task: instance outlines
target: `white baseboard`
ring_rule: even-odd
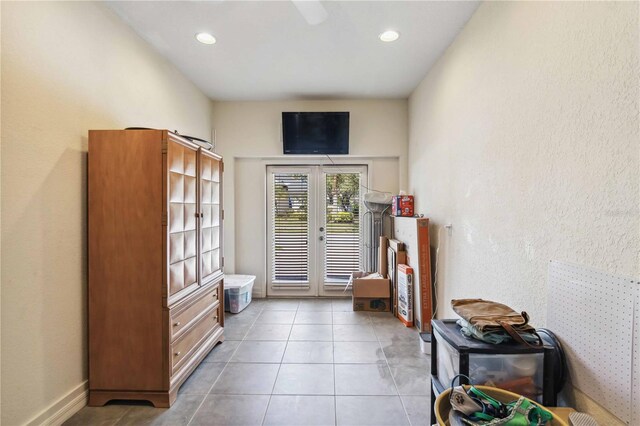
[[[83,408],[87,404],[88,396],[88,381],[85,381],[56,401],[26,424],[29,426],[59,426]]]

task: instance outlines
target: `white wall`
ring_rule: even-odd
[[[15,425],[48,417],[59,405],[53,405],[61,397],[61,405],[72,400],[65,397],[81,396],[87,376],[86,309],[86,158],[88,130],[139,126],[175,129],[206,138],[210,135],[210,101],[173,67],[155,53],[117,17],[98,2],[2,2],[2,134],[2,187],[2,368],[2,425]]]
[[[216,151],[222,154],[225,160],[224,202],[225,206],[224,240],[225,248],[225,271],[257,275],[254,294],[259,297],[265,295],[266,265],[266,165],[287,162],[301,164],[313,162],[329,163],[328,159],[322,158],[292,160],[282,156],[281,115],[282,111],[350,111],[350,156],[347,162],[369,163],[370,187],[383,191],[395,192],[406,186],[407,118],[407,100],[327,100],[316,101],[213,102],[213,125],[216,131]]]
[[[502,301],[516,309],[529,311],[534,325],[545,326],[547,299],[546,277],[548,260],[555,259],[588,265],[616,274],[640,276],[639,122],[638,2],[485,2],[409,99],[409,189],[416,194],[417,210],[431,217],[436,227],[452,222],[453,234],[441,233],[439,300],[441,317],[452,317],[449,301],[454,298],[477,297]],[[578,406],[596,413],[603,424],[613,425],[616,421],[579,396]]]

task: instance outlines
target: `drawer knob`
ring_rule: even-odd
[[[216,315],[213,317],[215,321],[218,321],[218,315]]]
[[[174,327],[177,327],[181,325],[181,322],[177,321],[179,322],[175,322],[174,325]]]
[[[181,355],[181,352],[179,351],[177,352],[176,353],[175,351],[174,356],[177,357]]]

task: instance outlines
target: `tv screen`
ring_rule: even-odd
[[[349,112],[282,112],[283,130],[283,154],[349,154]]]

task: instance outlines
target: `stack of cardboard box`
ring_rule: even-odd
[[[413,217],[413,196],[394,196],[393,203],[393,238],[380,237],[378,257],[378,272],[357,272],[352,275],[353,291],[353,309],[369,311],[389,311],[408,327],[415,326],[421,332],[430,332],[433,313],[433,290],[432,286],[429,229],[429,218]]]

